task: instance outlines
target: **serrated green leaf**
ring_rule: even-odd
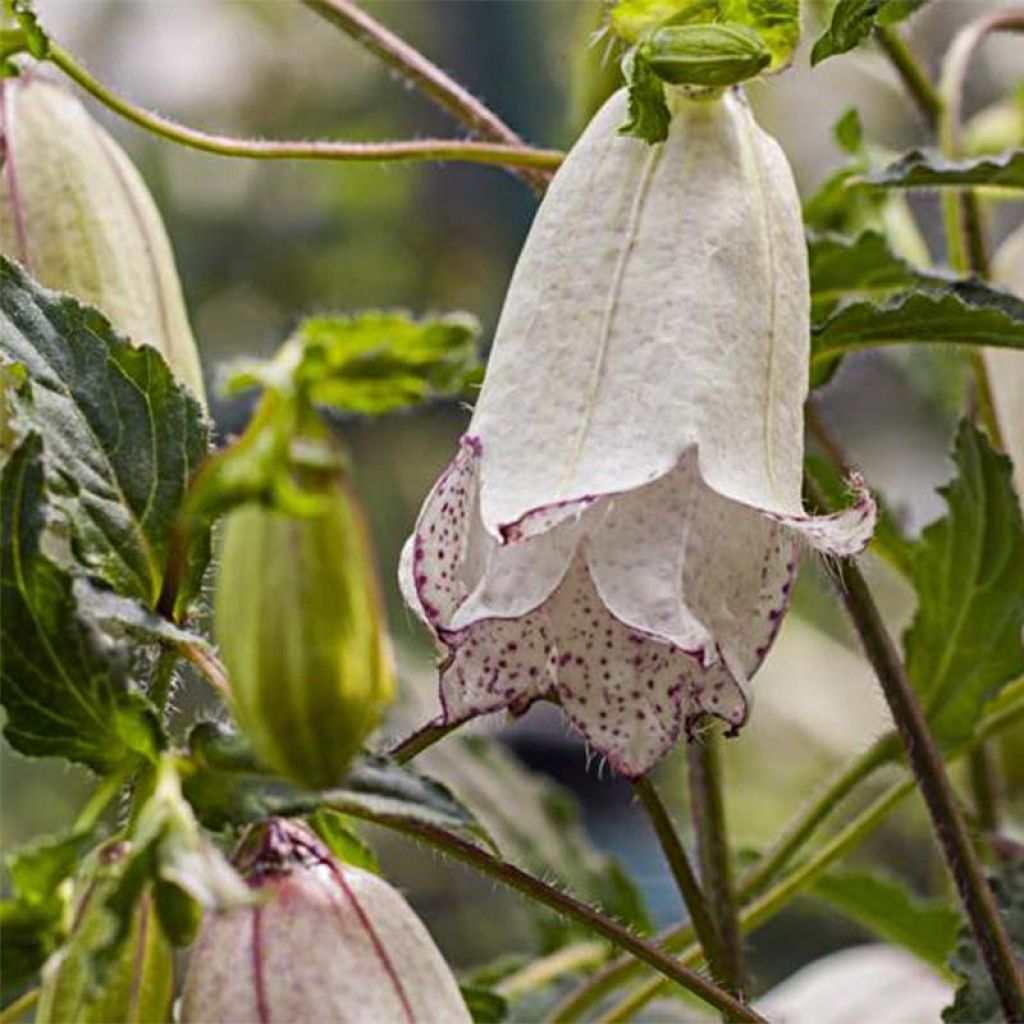
[[[42,288],[13,263],[0,256],[0,354],[25,366],[31,381],[32,400],[22,412],[44,441],[47,478],[56,505],[71,530],[78,559],[116,591],[154,608],[160,598],[171,553],[173,524],[191,476],[208,448],[206,427],[199,404],[175,379],[159,354],[152,347],[135,347],[115,332],[104,316],[70,297]],[[196,592],[205,562],[204,546],[198,545],[179,586],[179,610]]]
[[[956,993],[953,1004],[943,1011],[942,1020],[947,1024],[996,1024],[1005,1019],[991,979],[969,930],[965,927],[961,932],[956,950],[949,960],[950,969],[963,978],[963,983]],[[1006,864],[991,882],[998,908],[1019,961],[1024,961],[1024,862]]]
[[[70,575],[47,558],[41,549],[46,522],[42,442],[38,434],[29,435],[4,466],[0,486],[0,633],[4,655],[0,662],[1,698],[8,715],[4,733],[15,749],[32,756],[61,756],[84,764],[99,772],[108,772],[138,754],[153,756],[163,741],[156,712],[130,688],[126,670],[101,645],[99,635],[80,617]]]
[[[883,170],[865,176],[864,183],[877,188],[898,189],[968,187],[994,187],[1018,190],[1024,189],[1024,150],[1018,148],[996,156],[957,160],[948,159],[937,153],[918,150],[911,151]]]
[[[808,246],[812,303],[812,322],[819,323],[834,310],[840,301],[847,298],[870,298],[876,301],[889,297],[898,292],[919,288],[943,289],[954,281],[948,276],[919,270],[895,254],[882,233],[874,231],[867,231],[854,238],[831,233],[811,233],[808,238]]]
[[[1002,290],[973,279],[955,280],[896,294],[881,302],[867,300],[850,302],[841,306],[830,316],[812,326],[811,353],[812,383],[821,384],[830,367],[840,357],[862,348],[911,343],[987,346],[1018,349],[1024,348],[1024,301]]]
[[[756,32],[741,24],[733,23],[671,26],[659,29],[641,44],[640,52],[658,77],[671,84],[723,88],[757,76],[770,62],[771,54]]]
[[[925,528],[915,551],[913,581],[918,600],[917,614],[903,639],[907,670],[928,715],[935,737],[945,745],[969,737],[984,705],[1006,684],[1024,673],[1024,529],[1019,502],[1012,486],[1010,459],[994,451],[981,431],[965,420],[958,431],[954,454],[957,476],[940,491],[949,508],[947,516]]]
[[[323,807],[355,818],[387,823],[409,821],[456,831],[470,838],[491,842],[479,821],[442,783],[382,757],[365,753],[356,760],[341,786],[323,791],[305,790],[256,766],[247,744],[236,734],[206,722],[189,737],[194,759],[193,771],[184,781],[184,793],[202,822],[212,829],[260,821],[274,815],[302,815]]]
[[[814,44],[811,55],[812,67],[829,57],[847,52],[862,43],[877,25],[888,26],[903,20],[920,7],[927,0],[840,0],[834,7],[830,26]]]
[[[953,906],[941,900],[923,900],[913,896],[901,882],[869,872],[847,871],[830,873],[819,879],[809,891],[812,896],[823,901],[846,917],[858,923],[889,943],[901,946],[941,971],[954,947],[962,917]]]
[[[667,138],[671,115],[665,100],[664,84],[637,49],[633,48],[623,57],[622,70],[628,97],[628,121],[619,128],[620,134],[636,137],[650,144],[662,142]]]

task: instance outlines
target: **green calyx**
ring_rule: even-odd
[[[771,63],[771,53],[757,32],[741,24],[695,24],[670,26],[658,29],[640,47],[641,55],[660,79],[672,85],[707,87],[723,87],[738,83],[755,76]]]

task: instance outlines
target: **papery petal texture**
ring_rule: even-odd
[[[709,712],[738,729],[749,715],[749,683],[771,645],[788,605],[801,543],[841,557],[861,550],[873,531],[876,507],[858,480],[850,507],[831,516],[809,517],[802,508],[803,404],[807,390],[809,291],[799,200],[779,146],[757,127],[739,94],[701,101],[678,98],[668,141],[652,147],[617,133],[625,118],[625,97],[618,93],[599,112],[556,175],[525,244],[506,299],[480,400],[458,454],[429,494],[401,562],[402,591],[444,648],[439,687],[446,722],[507,708],[519,714],[538,698],[556,700],[588,743],[625,776],[641,776],[670,748],[690,720]]]

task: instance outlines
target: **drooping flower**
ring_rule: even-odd
[[[264,896],[256,905],[208,917],[192,950],[181,1002],[182,1024],[236,1024],[243,1021],[264,1024],[384,1024],[469,1024],[470,1018],[456,981],[422,922],[394,888],[374,874],[337,862],[309,828],[277,818],[251,832],[238,860],[251,886]]]
[[[160,213],[140,173],[117,143],[70,92],[32,69],[17,77],[0,80],[0,142],[3,152],[3,170],[0,179],[0,249],[23,265],[43,285],[69,293],[98,308],[137,345],[148,344],[158,350],[181,381],[204,402],[203,377],[196,343],[191,331],[172,250]]]
[[[517,713],[539,698],[555,699],[588,742],[626,776],[641,776],[673,745],[687,719],[708,712],[739,728],[748,715],[748,684],[771,644],[789,600],[801,540],[829,554],[849,555],[864,547],[874,526],[874,505],[862,490],[851,508],[833,516],[812,518],[802,508],[803,404],[808,388],[809,284],[799,202],[788,164],[779,146],[759,128],[739,93],[703,100],[676,95],[669,138],[655,147],[617,133],[628,112],[622,91],[600,110],[555,176],[520,256],[500,319],[484,386],[459,452],[428,497],[401,560],[402,591],[446,651],[439,673],[442,716],[448,723],[508,707]]]

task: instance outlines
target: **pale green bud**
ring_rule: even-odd
[[[2,80],[2,141],[4,162],[0,194],[0,245],[4,253],[19,261],[45,286],[67,292],[101,310],[134,344],[147,344],[158,350],[181,381],[204,402],[203,380],[197,348],[189,323],[171,246],[158,210],[140,174],[125,153],[77,99],[61,87],[33,73]]]
[[[393,670],[370,546],[361,511],[343,471],[324,473],[313,514],[294,516],[257,503],[246,504],[227,514],[215,599],[215,633],[230,677],[231,708],[258,755],[272,768],[308,786],[323,787],[337,783],[394,694]]]
[[[704,87],[725,87],[751,78],[767,67],[771,60],[771,54],[757,33],[741,24],[699,24],[668,26],[657,30],[641,45],[640,52],[661,79],[671,84]]]

